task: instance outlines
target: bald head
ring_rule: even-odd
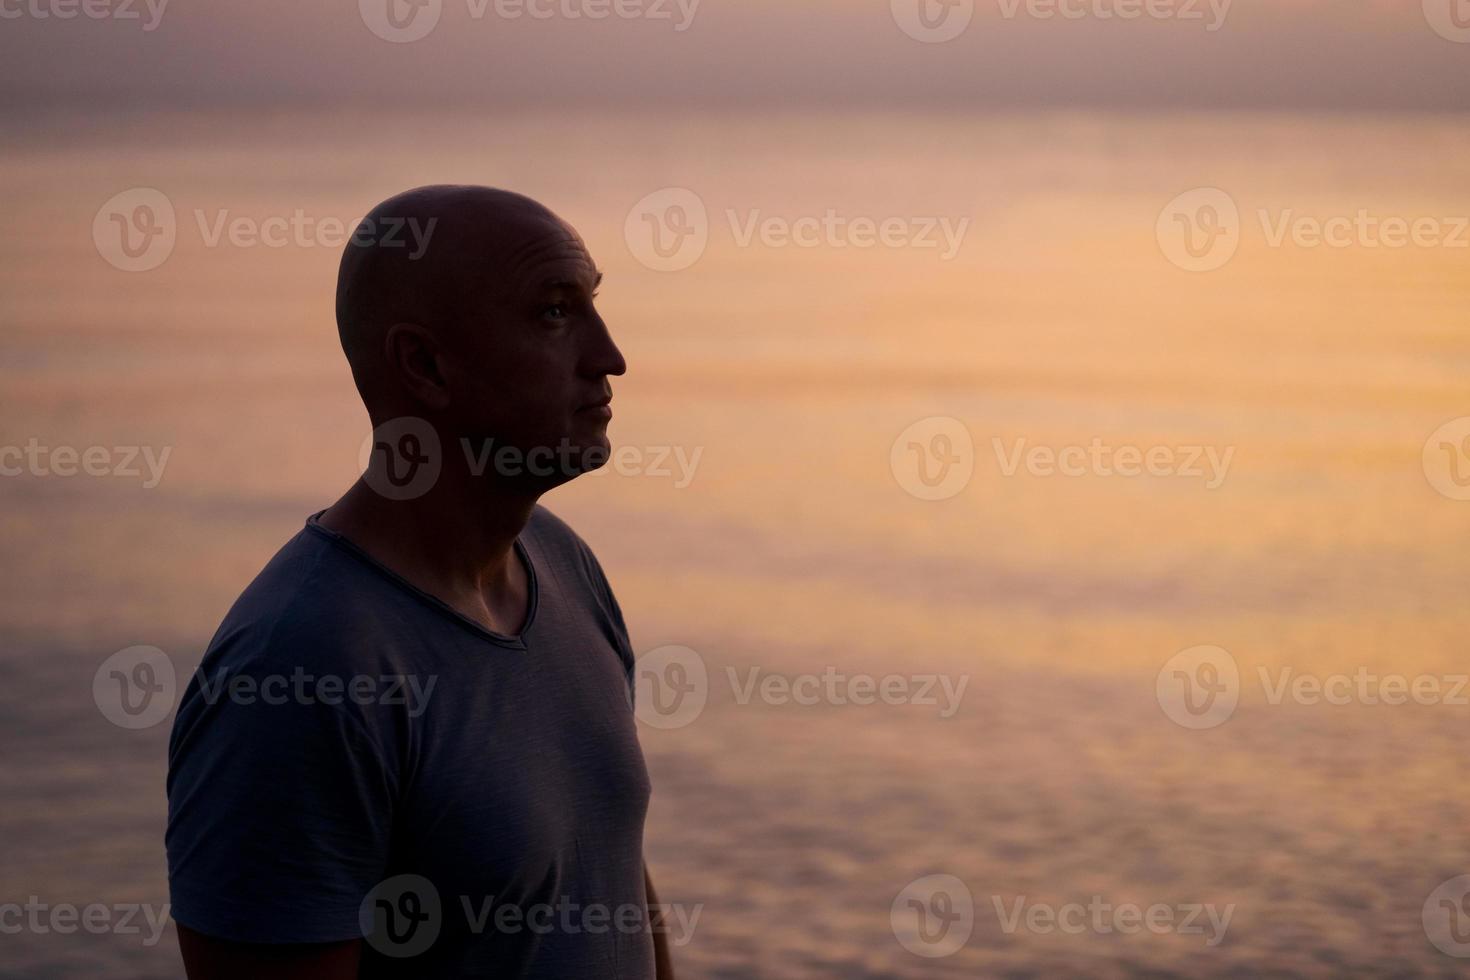
[[[430,424],[445,445],[513,447],[527,454],[553,452],[580,462],[539,477],[543,489],[605,460],[611,392],[609,377],[623,374],[627,367],[594,303],[601,276],[578,233],[548,209],[523,195],[479,186],[428,186],[397,195],[372,209],[344,251],[339,274],[336,308],[340,338],[374,427],[407,416]]]
[[[540,246],[572,241],[582,247],[576,233],[550,210],[530,198],[508,191],[473,185],[429,185],[401,193],[380,203],[365,217],[345,249],[340,263],[336,297],[336,317],[342,346],[370,412],[383,393],[384,339],[395,322],[420,325],[448,342],[466,320],[516,290],[516,277]]]

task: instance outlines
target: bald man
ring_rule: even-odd
[[[334,505],[312,516],[239,597],[214,638],[180,705],[170,744],[167,845],[173,913],[189,978],[400,977],[667,978],[673,973],[641,844],[650,788],[633,716],[633,654],[619,606],[592,551],[568,526],[537,503],[542,494],[607,461],[612,377],[624,374],[626,364],[593,303],[601,277],[576,231],[546,208],[520,195],[483,187],[434,185],[395,196],[373,209],[343,253],[337,291],[339,337],[375,431],[366,472]]]

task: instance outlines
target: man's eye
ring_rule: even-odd
[[[553,319],[561,319],[565,318],[567,314],[566,309],[563,304],[551,304],[544,308],[542,316]]]

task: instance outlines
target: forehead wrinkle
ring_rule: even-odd
[[[544,283],[533,279],[530,275],[538,266],[561,260],[579,260],[590,268],[593,264],[581,240],[574,234],[563,231],[559,237],[534,241],[513,253],[509,263],[511,285],[517,289],[538,288]]]

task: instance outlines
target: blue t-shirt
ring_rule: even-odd
[[[255,943],[317,943],[363,937],[363,977],[652,978],[654,971],[642,863],[642,834],[650,787],[632,712],[633,655],[620,609],[592,551],[566,524],[539,505],[515,545],[529,580],[528,620],[517,637],[493,633],[397,575],[312,517],[245,590],[225,619],[182,698],[169,747],[167,848],[173,916],[192,930],[222,939]]]

